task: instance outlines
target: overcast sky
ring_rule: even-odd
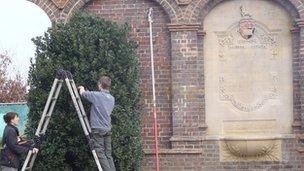
[[[22,76],[23,80],[27,80],[29,67],[30,63],[30,58],[34,56],[35,51],[35,47],[31,40],[31,38],[38,36],[43,35],[47,28],[51,26],[51,21],[43,10],[36,5],[32,3],[25,0],[0,0],[0,52],[2,53],[6,51],[8,52],[12,59],[12,64],[9,70],[9,77],[14,78],[17,72]]]

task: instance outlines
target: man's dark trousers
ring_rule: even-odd
[[[102,167],[103,171],[116,171],[115,165],[114,164],[112,155],[111,138],[111,132],[106,132],[100,129],[92,129],[92,136],[94,144],[94,149],[96,150],[99,160],[100,163]]]

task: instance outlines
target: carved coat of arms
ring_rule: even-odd
[[[240,8],[241,12],[241,16],[242,16],[241,20],[239,22],[239,32],[241,36],[245,39],[249,39],[254,35],[256,22],[255,21],[251,16],[250,14],[244,12],[242,6]]]

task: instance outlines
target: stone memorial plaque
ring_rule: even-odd
[[[291,127],[293,107],[292,86],[292,49],[290,28],[292,27],[291,20],[288,14],[282,7],[275,3],[270,1],[250,0],[236,0],[232,1],[225,1],[214,8],[207,16],[204,21],[204,29],[206,33],[204,37],[204,62],[206,109],[207,134],[213,137],[219,136],[220,140],[220,161],[277,161],[282,160],[280,135],[291,133]]]
[[[274,119],[277,126],[272,132],[279,134],[287,134],[291,132],[292,112],[293,99],[292,94],[292,54],[291,35],[290,31],[291,25],[291,20],[288,14],[282,7],[275,3],[269,1],[251,0],[236,0],[224,2],[215,7],[207,16],[204,21],[204,29],[206,32],[204,39],[204,47],[206,108],[206,120],[208,127],[208,134],[221,136],[227,132],[223,123],[224,120],[268,120]],[[252,126],[259,127],[260,123],[254,121]]]

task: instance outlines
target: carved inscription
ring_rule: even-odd
[[[261,108],[271,99],[275,99],[278,95],[278,87],[280,79],[278,68],[279,64],[280,50],[280,43],[278,39],[278,30],[274,31],[269,30],[264,24],[253,19],[249,14],[243,13],[242,18],[239,22],[232,25],[225,31],[220,32],[216,32],[218,43],[218,62],[220,67],[219,72],[219,88],[220,100],[224,101],[228,101],[238,110],[246,112],[251,112]]]

